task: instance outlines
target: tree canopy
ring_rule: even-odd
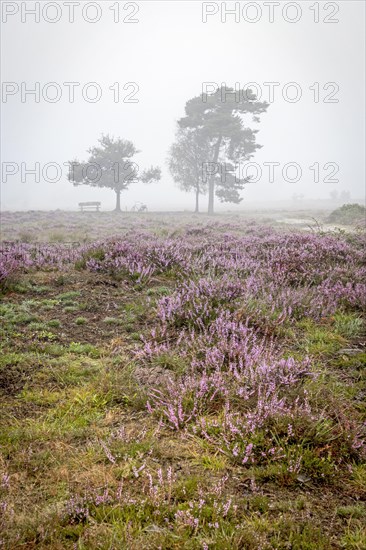
[[[235,92],[232,88],[223,86],[210,94],[202,94],[189,100],[185,107],[185,116],[178,121],[180,128],[199,132],[200,136],[208,142],[209,158],[206,159],[206,172],[208,172],[208,190],[209,196],[208,211],[211,215],[214,210],[214,199],[216,186],[216,194],[221,201],[234,202],[240,202],[240,191],[249,180],[249,178],[242,178],[236,167],[241,163],[251,158],[260,145],[256,143],[256,135],[257,131],[245,126],[244,116],[249,114],[254,122],[259,122],[259,115],[267,110],[269,103],[258,101],[255,94],[249,89],[243,89]]]
[[[199,195],[207,193],[207,182],[203,179],[202,165],[206,162],[209,155],[210,149],[208,141],[204,135],[199,130],[179,127],[176,133],[176,140],[169,150],[168,163],[169,170],[174,180],[183,191],[195,191],[195,212],[199,212]]]
[[[80,162],[76,160],[69,162],[69,169],[68,178],[75,186],[82,185],[89,185],[95,187],[102,187],[114,190],[116,194],[116,211],[121,211],[120,202],[120,193],[128,188],[131,183],[139,181],[146,183],[160,180],[161,176],[161,171],[159,167],[153,167],[140,173],[139,165],[131,159],[139,152],[131,141],[118,138],[116,139],[107,135],[103,135],[98,141],[99,145],[91,148],[87,151],[90,155],[89,159],[85,162]]]

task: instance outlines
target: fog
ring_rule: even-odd
[[[75,187],[67,180],[65,162],[75,158],[87,160],[87,152],[103,133],[132,141],[140,151],[135,160],[143,168],[158,164],[162,169],[162,179],[156,184],[135,183],[121,195],[121,208],[130,210],[136,201],[143,201],[150,211],[194,209],[194,194],[181,192],[172,179],[166,163],[169,147],[173,144],[178,119],[183,116],[186,102],[206,89],[204,82],[244,87],[247,83],[258,83],[263,100],[270,101],[268,82],[276,82],[274,99],[258,123],[250,123],[251,127],[258,129],[257,140],[262,146],[252,160],[262,167],[262,178],[245,186],[241,205],[219,204],[217,209],[239,209],[270,202],[291,201],[294,194],[304,195],[304,200],[326,200],[332,190],[349,191],[353,200],[363,200],[365,178],[365,42],[364,31],[365,5],[363,1],[332,2],[340,10],[333,15],[323,2],[319,2],[319,23],[314,22],[315,12],[309,8],[312,2],[297,2],[285,12],[287,19],[294,19],[296,6],[301,8],[301,19],[291,23],[282,15],[286,2],[275,3],[274,20],[270,22],[268,2],[253,2],[246,19],[255,19],[254,9],[261,9],[262,16],[256,23],[245,20],[241,11],[238,23],[229,13],[225,23],[219,10],[221,3],[209,2],[210,6],[194,1],[146,1],[120,4],[120,22],[114,23],[116,2],[98,2],[102,14],[100,20],[92,24],[82,18],[81,9],[85,2],[75,4],[74,23],[69,23],[69,9],[66,2],[58,2],[59,11],[52,5],[47,12],[48,19],[62,17],[52,24],[41,14],[39,23],[29,13],[22,23],[22,8],[35,9],[36,2],[2,2],[2,67],[3,97],[1,106],[2,124],[2,163],[16,163],[20,170],[2,179],[1,206],[2,210],[45,209],[76,209],[79,201],[100,200],[104,210],[114,209],[115,195],[112,190],[83,186]],[[59,182],[44,181],[41,168],[49,163],[56,163],[63,167],[63,174]],[[302,175],[298,182],[285,181],[281,168],[292,161],[302,168]],[[103,94],[99,102],[88,102],[82,95],[83,86],[95,82]],[[56,103],[45,100],[42,93],[45,84],[56,82],[63,92]],[[21,165],[31,170],[38,161],[41,167],[40,182],[28,173],[22,182]],[[37,82],[40,86],[40,100],[29,94],[22,99],[21,89],[34,89]],[[273,182],[269,181],[268,161],[280,163]],[[75,101],[70,103],[67,82],[81,83],[75,89]],[[114,91],[109,88],[118,82],[122,101],[114,102]],[[314,178],[313,163],[319,163],[320,175],[318,183]],[[136,85],[135,102],[125,102]],[[330,181],[332,170],[333,162],[340,168]],[[291,101],[299,89],[302,97],[297,101]],[[52,97],[56,91],[49,88],[45,93]],[[122,22],[126,18],[136,19],[136,23]],[[236,7],[234,2],[227,2],[227,9]],[[86,13],[94,18],[92,5]],[[340,21],[325,23],[326,17]],[[202,198],[202,209],[206,206],[207,198]],[[203,22],[203,12],[207,13],[207,22]],[[249,2],[240,2],[241,8]]]

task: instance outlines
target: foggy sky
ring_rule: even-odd
[[[202,23],[202,3],[198,1],[139,1],[138,23],[114,23],[112,10],[107,9],[116,2],[103,1],[103,15],[99,22],[92,24],[82,20],[80,9],[75,9],[75,23],[69,23],[66,7],[59,1],[63,16],[58,23],[36,22],[29,16],[26,23],[21,22],[19,12],[2,25],[2,82],[25,82],[30,89],[36,83],[58,82],[62,88],[62,99],[56,103],[48,103],[42,99],[37,105],[31,97],[23,104],[18,93],[1,104],[2,126],[2,162],[24,162],[31,168],[37,161],[43,165],[50,162],[63,163],[76,157],[83,161],[88,158],[87,149],[95,145],[102,132],[133,141],[141,152],[136,159],[143,169],[151,165],[161,165],[163,172],[162,180],[154,185],[133,184],[121,197],[122,208],[130,208],[137,201],[143,201],[152,210],[193,208],[194,197],[178,190],[167,170],[166,160],[168,149],[173,141],[177,120],[183,115],[186,101],[202,92],[202,82],[225,83],[229,86],[256,82],[262,86],[263,98],[268,100],[268,89],[262,85],[266,82],[279,82],[274,101],[253,127],[260,129],[256,139],[263,147],[253,158],[256,163],[277,162],[281,164],[273,184],[268,181],[268,172],[264,170],[260,181],[246,186],[242,206],[253,201],[288,199],[296,192],[311,198],[326,198],[333,189],[350,191],[356,200],[364,195],[365,169],[365,56],[364,29],[365,5],[363,1],[339,1],[338,24],[313,23],[314,13],[308,8],[313,2],[297,2],[302,8],[302,19],[296,23],[286,22],[281,15],[282,1],[272,24],[268,20],[268,12],[260,1],[264,16],[257,23],[237,22],[229,15],[225,23],[220,21],[220,14],[208,17],[207,23]],[[36,182],[29,176],[24,184],[17,174],[2,183],[2,209],[75,209],[81,200],[101,200],[103,209],[114,208],[115,196],[112,190],[75,187],[64,176],[59,183]],[[313,182],[313,174],[308,168],[317,161],[321,167],[328,162],[336,162],[340,166],[339,183]],[[110,85],[120,82],[121,93],[126,82],[135,82],[139,85],[138,103],[114,103]],[[302,166],[303,174],[299,183],[284,183],[280,170],[287,162],[295,162]],[[104,95],[98,103],[89,103],[82,99],[80,88],[87,82],[98,82]],[[302,99],[295,104],[282,100],[281,89],[288,82],[298,82],[302,91]],[[328,81],[339,84],[338,103],[325,103],[321,100],[333,89],[321,89]],[[64,82],[80,82],[81,86],[75,89],[75,103],[70,103]],[[314,103],[314,92],[308,89],[315,82],[320,82],[320,103]],[[327,15],[321,2],[320,17]],[[202,207],[206,206],[207,198],[202,198]],[[26,2],[29,8],[36,2]]]

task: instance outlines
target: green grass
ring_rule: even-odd
[[[2,405],[0,420],[0,503],[7,503],[0,525],[5,548],[78,549],[142,548],[181,549],[266,549],[329,550],[336,548],[363,550],[366,546],[365,518],[366,465],[352,455],[347,437],[352,433],[352,421],[365,421],[366,353],[344,354],[341,350],[356,346],[363,333],[361,315],[342,311],[319,323],[306,319],[270,333],[285,356],[311,357],[314,376],[305,376],[301,386],[318,415],[291,419],[293,436],[287,435],[288,420],[274,418],[270,426],[255,435],[256,443],[264,449],[275,443],[281,448],[281,459],[245,464],[191,430],[172,431],[160,416],[147,414],[146,403],[150,391],[137,376],[138,368],[166,370],[176,380],[190,368],[190,360],[179,353],[165,352],[140,363],[134,354],[137,346],[150,332],[158,298],[171,294],[176,273],[142,286],[111,285],[110,303],[117,302],[118,310],[104,308],[108,285],[92,285],[91,276],[80,267],[70,275],[42,273],[20,280],[17,291],[5,295],[0,307],[3,338],[0,347],[0,386]],[[216,437],[222,418],[221,405],[210,401],[202,410],[209,437]],[[235,395],[235,405],[248,406],[244,399]],[[102,260],[102,251],[94,251],[94,257]],[[341,463],[347,457],[347,468]],[[91,296],[84,290],[90,286]]]
[[[365,517],[366,517],[366,509],[365,505],[351,505],[347,506],[341,506],[337,508],[337,515],[343,518],[352,518],[359,519]]]
[[[345,338],[350,339],[355,338],[361,334],[362,330],[365,326],[363,319],[357,315],[353,314],[338,313],[334,315],[334,328],[336,333]]]
[[[65,303],[74,303],[72,300],[81,296],[81,293],[78,291],[67,291],[69,292],[62,293],[57,296],[57,299]]]
[[[74,313],[80,310],[79,309],[77,306],[67,306],[63,308],[63,312],[66,313]]]
[[[346,342],[345,338],[338,332],[336,332],[329,327],[317,325],[314,321],[306,319],[307,320],[300,321],[297,326],[301,331],[299,338],[298,347],[301,352],[311,355],[320,357],[333,355],[337,351],[342,348],[342,347]]]
[[[349,525],[347,529],[345,534],[341,537],[341,547],[347,550],[364,550],[366,547],[366,528],[362,525]]]
[[[103,320],[104,323],[108,325],[119,325],[123,324],[123,320],[119,318],[113,317],[105,317]]]
[[[187,370],[188,366],[187,360],[177,355],[165,352],[157,356],[155,356],[152,362],[153,365],[172,371],[178,374],[183,374]]]
[[[75,324],[78,325],[85,325],[87,323],[87,319],[84,317],[78,317],[77,319],[76,317]]]
[[[96,347],[90,344],[83,344],[79,342],[71,342],[69,346],[69,351],[75,354],[80,355],[86,355],[91,357],[96,358],[100,357],[101,353],[100,350]]]
[[[61,326],[61,321],[57,319],[52,319],[47,322],[47,326],[53,328],[60,328]]]

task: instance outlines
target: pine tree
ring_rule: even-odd
[[[168,164],[169,170],[174,180],[179,186],[183,190],[188,192],[193,190],[195,193],[195,212],[199,213],[199,195],[207,193],[207,184],[203,179],[202,166],[207,160],[210,148],[208,142],[199,131],[192,129],[179,127],[176,134],[176,140],[169,150]]]
[[[215,194],[223,201],[237,202],[241,200],[239,192],[248,181],[248,178],[242,178],[234,171],[237,165],[251,158],[256,150],[261,147],[255,140],[257,131],[246,127],[244,123],[244,116],[250,114],[255,122],[259,122],[258,115],[266,111],[268,103],[258,101],[254,93],[249,88],[234,92],[232,88],[223,86],[210,94],[202,94],[189,100],[185,107],[185,116],[178,121],[179,127],[198,131],[208,141],[210,148],[210,157],[206,160],[213,165],[220,167],[220,184]],[[218,182],[217,171],[208,179],[208,213],[213,215],[214,207],[215,186]]]

